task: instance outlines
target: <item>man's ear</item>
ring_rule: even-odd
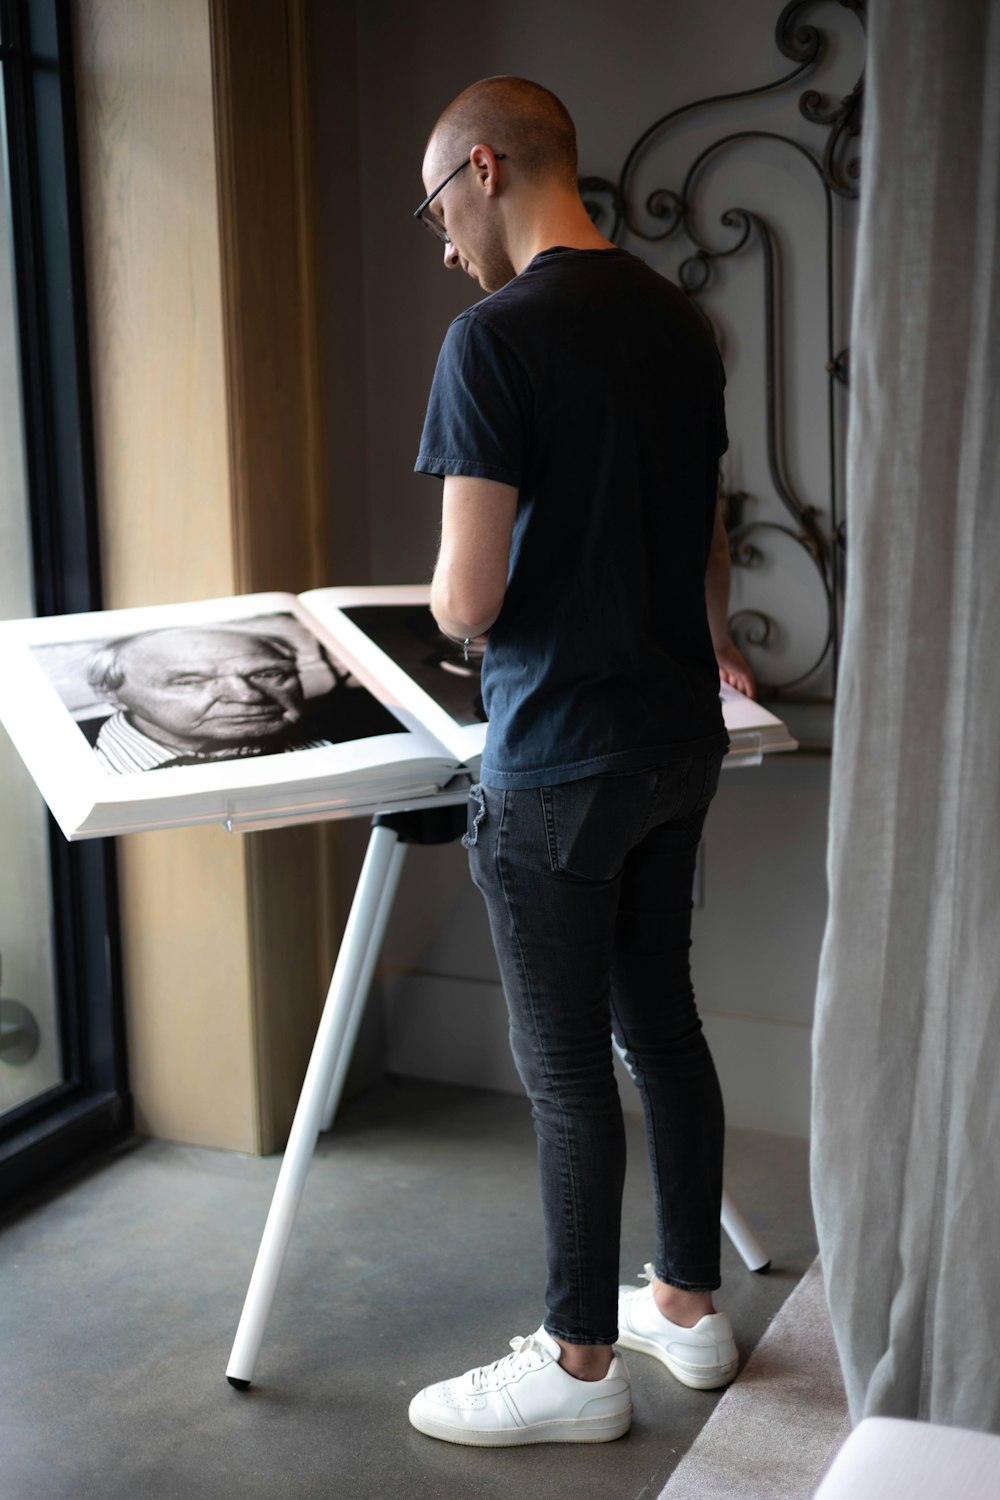
[[[494,196],[498,190],[500,169],[495,154],[491,148],[482,144],[476,144],[470,152],[470,160],[477,178],[487,196]]]

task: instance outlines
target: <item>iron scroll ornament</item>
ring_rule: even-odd
[[[866,0],[789,0],[778,17],[774,35],[778,51],[796,66],[770,82],[743,90],[701,98],[668,112],[647,128],[629,151],[617,182],[597,177],[580,178],[580,190],[592,218],[612,242],[626,235],[654,245],[682,232],[693,248],[677,269],[680,286],[694,300],[711,288],[717,263],[759,244],[764,287],[767,464],[774,491],[789,517],[787,523],[743,517],[751,497],[744,492],[723,494],[732,565],[752,568],[762,558],[761,533],[779,533],[804,550],[813,565],[826,609],[826,630],[819,654],[804,671],[786,681],[760,682],[761,693],[776,696],[804,688],[829,661],[836,688],[845,566],[845,535],[839,486],[841,436],[837,421],[836,388],[847,384],[848,351],[835,349],[836,306],[835,301],[834,226],[838,201],[858,197],[859,159],[852,149],[861,131],[863,71],[851,91],[838,102],[830,102],[815,87],[799,95],[798,108],[801,117],[827,131],[822,151],[815,151],[780,131],[751,129],[730,131],[708,145],[691,162],[679,192],[661,186],[647,194],[641,220],[633,205],[631,189],[636,169],[650,147],[678,120],[698,110],[786,90],[817,65],[824,51],[824,34],[818,26],[800,22],[800,13],[819,4],[836,4],[853,13],[864,31]],[[828,494],[827,511],[803,501],[790,480],[784,455],[783,416],[778,393],[778,323],[775,233],[761,213],[735,206],[721,214],[720,224],[736,236],[723,246],[711,243],[700,226],[697,213],[698,191],[706,166],[736,142],[770,141],[808,161],[824,201],[826,313],[824,367],[827,376]],[[776,622],[761,610],[745,609],[730,616],[730,629],[738,643],[766,649]]]

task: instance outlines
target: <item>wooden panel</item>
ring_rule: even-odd
[[[284,0],[212,0],[212,21],[215,64],[220,206],[237,575],[241,589],[302,589],[324,581],[325,539],[319,496],[319,426],[317,421],[315,320],[307,136],[303,119],[308,108],[302,64],[300,6]]]
[[[212,827],[135,835],[118,840],[130,1076],[139,1134],[246,1152],[263,1149],[256,1076],[244,865],[240,840]]]
[[[109,607],[226,595],[236,582],[232,556],[226,400],[209,38],[205,0],[75,0],[76,48],[92,367],[96,410],[96,445],[105,601]]]
[[[356,0],[306,0],[306,66],[310,89],[308,116],[312,150],[315,254],[321,273],[316,280],[314,325],[319,341],[320,386],[325,484],[322,501],[327,519],[329,583],[361,584],[373,581],[371,567],[370,507],[368,502],[365,379],[364,256],[362,242],[363,199],[360,148]],[[385,414],[380,408],[374,420],[385,426]],[[430,542],[426,562],[433,557]]]
[[[233,557],[209,16],[203,0],[76,0],[73,6],[98,488],[105,600],[110,607],[230,594],[237,583]],[[189,830],[124,838],[119,845],[126,1004],[130,1065],[140,1129],[156,1135],[251,1151],[260,1148],[247,943],[245,846],[219,829]]]
[[[215,92],[235,556],[239,587],[249,591],[275,588],[296,590],[328,582],[324,489],[325,455],[321,434],[316,326],[315,245],[304,12],[300,0],[213,0],[211,10]],[[324,825],[246,836],[254,1005],[254,1030],[262,1150],[275,1149],[287,1136],[327,987],[335,937],[332,897],[337,830]]]
[[[333,829],[317,825],[249,835],[249,879],[250,949],[253,978],[254,1051],[262,1152],[278,1149],[286,1140],[300,1092],[336,954],[337,938],[332,865],[338,843]]]
[[[324,479],[316,335],[314,243],[304,7],[298,0],[74,0],[102,550],[107,604],[117,606],[276,588],[295,590],[327,581]],[[176,831],[122,841],[122,901],[130,1056],[140,1128],[175,1138],[267,1152],[284,1142],[308,1057],[337,939],[330,908],[337,832],[327,827],[228,838],[220,830]]]

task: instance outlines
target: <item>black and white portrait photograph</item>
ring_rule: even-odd
[[[180,820],[272,827],[299,817],[338,817],[394,799],[423,798],[451,780],[458,766],[476,767],[485,735],[477,663],[439,632],[428,609],[425,584],[262,593],[0,623],[0,716],[68,839],[169,826]],[[346,613],[356,607],[364,616],[369,633]]]
[[[32,650],[105,770],[120,774],[312,749],[399,731],[399,722],[288,612],[242,619],[179,625],[97,640],[37,645]]]

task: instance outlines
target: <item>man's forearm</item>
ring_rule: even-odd
[[[494,599],[491,591],[483,586],[482,573],[463,558],[462,552],[456,560],[456,547],[444,536],[432,579],[429,601],[431,612],[440,630],[447,636],[457,641],[470,640],[484,634],[496,620],[503,602],[502,592]]]
[[[504,599],[512,531],[517,501],[517,489],[499,482],[462,476],[448,476],[444,480],[441,541],[431,587],[430,607],[437,624],[445,634],[457,640],[474,639],[488,631],[500,613]]]
[[[446,587],[437,571],[431,585],[430,604],[431,612],[439,628],[444,634],[457,641],[470,640],[485,634],[493,624],[499,612],[499,607],[488,617],[475,620],[467,620],[454,611],[454,606],[450,607]]]
[[[721,516],[718,512],[706,573],[705,592],[708,617],[713,645],[717,648],[726,645],[729,640],[728,618],[731,569],[727,535],[721,521]]]

